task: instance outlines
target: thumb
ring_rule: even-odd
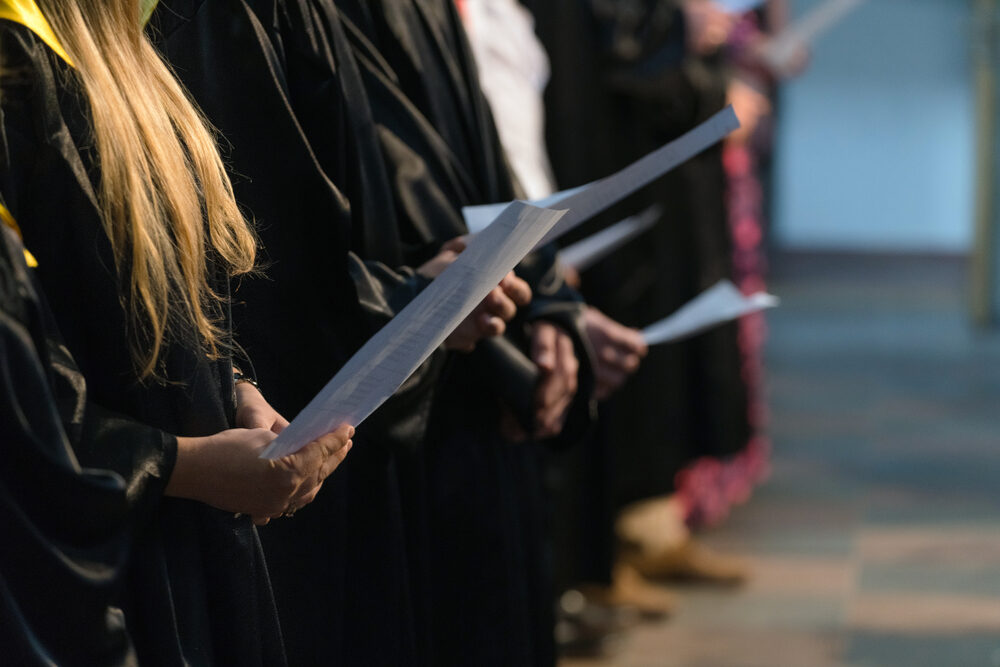
[[[540,322],[535,325],[535,330],[532,339],[532,359],[536,365],[543,370],[549,372],[554,371],[556,362],[555,352],[557,333],[555,327],[548,323]]]

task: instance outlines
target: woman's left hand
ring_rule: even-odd
[[[235,387],[237,400],[236,421],[235,425],[239,428],[253,429],[258,428],[269,430],[274,433],[279,433],[290,423],[283,417],[266,401],[257,387],[248,382],[238,382]]]

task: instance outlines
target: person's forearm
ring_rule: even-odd
[[[211,436],[206,437],[178,437],[176,461],[164,492],[168,496],[193,500],[201,500],[199,490],[203,488],[204,466],[199,463],[201,455]]]

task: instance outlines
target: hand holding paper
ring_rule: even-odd
[[[523,258],[566,212],[533,208],[519,201],[510,205],[489,228],[469,241],[465,250],[422,292],[361,348],[264,452],[264,458],[277,458],[296,451],[309,442],[343,424],[357,426],[389,398],[405,381]]]
[[[625,326],[609,318],[596,308],[588,306],[584,312],[584,328],[594,354],[595,396],[596,400],[605,400],[622,386],[630,375],[638,369],[642,360],[648,352],[648,347],[640,331]]]
[[[746,298],[731,282],[723,280],[682,307],[672,315],[643,329],[642,334],[646,344],[653,345],[678,341],[706,330],[718,324],[755,312],[777,306],[779,302],[777,297],[764,293],[756,293]]]

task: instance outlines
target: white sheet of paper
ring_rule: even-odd
[[[739,127],[739,121],[730,105],[679,138],[648,154],[617,173],[588,185],[560,192],[541,202],[552,200],[562,209],[568,209],[568,213],[545,235],[538,245],[542,246],[557,239],[567,232],[630,195],[711,146]],[[484,207],[464,207],[463,214],[468,222],[470,215],[480,217],[475,210]]]
[[[841,21],[850,13],[860,6],[866,0],[826,0],[815,7],[804,16],[773,38],[763,49],[762,56],[771,66],[780,71],[786,68],[790,60],[794,58],[797,50],[806,46]]]
[[[643,329],[642,334],[647,345],[654,345],[677,341],[689,337],[722,323],[748,314],[775,307],[779,304],[779,298],[762,292],[745,297],[730,281],[723,280],[683,306],[672,315]]]
[[[747,12],[764,4],[765,0],[715,0],[716,4],[726,11],[732,13],[742,13]]]
[[[471,234],[476,234],[484,230],[511,202],[500,203],[463,207],[462,211],[464,220],[468,229]],[[548,208],[552,207],[568,197],[581,191],[588,186],[584,185],[554,193],[547,197],[527,202],[533,206],[541,208]]]
[[[563,263],[579,271],[585,270],[655,225],[662,215],[663,208],[654,204],[641,213],[627,218],[560,250],[559,257]]]
[[[509,205],[490,227],[470,240],[466,248],[453,263],[449,266],[356,353],[262,454],[264,458],[277,458],[297,451],[310,442],[344,424],[357,426],[387,400],[522,259],[566,212],[531,207],[521,201]]]

